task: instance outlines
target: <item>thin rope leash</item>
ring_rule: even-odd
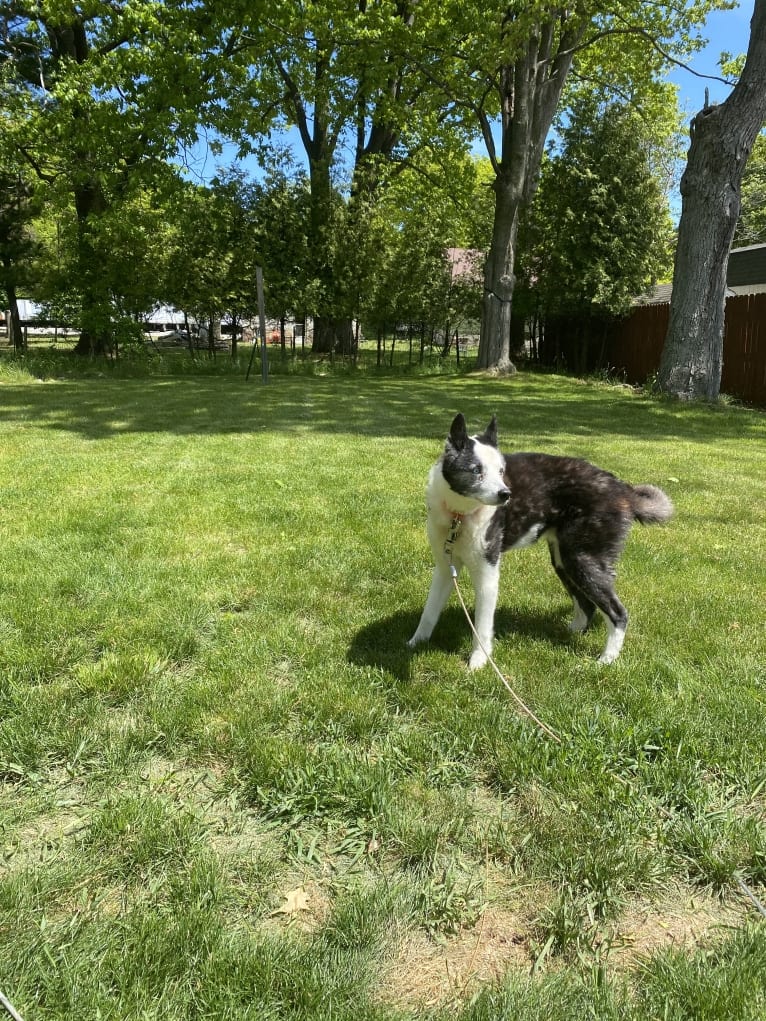
[[[558,734],[542,721],[520,697],[515,691],[504,674],[500,671],[491,655],[486,649],[475,627],[460,590],[458,583],[458,572],[454,565],[450,562],[450,570],[453,585],[472,632],[492,668],[509,693],[519,709],[529,717],[537,726],[541,730],[558,744],[562,745],[562,740]]]
[[[766,919],[766,908],[756,896],[749,888],[742,878],[737,874],[735,874],[734,878],[741,891],[747,898],[763,918]]]
[[[463,523],[464,515],[454,513],[452,519],[450,529],[444,545],[444,552],[449,560],[449,567],[452,583],[471,630],[482,651],[498,677],[509,693],[519,709],[533,721],[537,727],[558,744],[562,745],[562,740],[559,735],[541,720],[520,697],[515,691],[505,675],[500,671],[491,655],[486,648],[476,628],[463,598],[458,582],[458,572],[453,561],[452,553]]]
[[[14,1021],[23,1021],[22,1017],[15,1009],[10,1001],[6,997],[0,990],[0,1004],[7,1012]]]

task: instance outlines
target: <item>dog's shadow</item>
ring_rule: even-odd
[[[352,664],[380,668],[402,682],[409,682],[413,675],[413,666],[418,656],[434,649],[467,659],[471,644],[471,634],[461,607],[454,606],[444,609],[430,641],[411,649],[405,644],[417,627],[420,614],[403,611],[373,621],[357,632],[348,648],[348,659]],[[495,616],[495,632],[499,641],[510,634],[545,640],[556,646],[568,645],[572,638],[562,614],[555,611],[541,613],[499,608]]]

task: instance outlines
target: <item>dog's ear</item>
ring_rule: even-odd
[[[455,417],[451,425],[448,441],[456,450],[462,450],[465,446],[468,440],[467,428],[465,419],[462,413],[458,413]]]
[[[496,415],[493,415],[492,418],[483,435],[479,437],[480,442],[492,446],[496,448],[498,443]]]

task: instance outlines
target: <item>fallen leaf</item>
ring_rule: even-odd
[[[272,913],[275,914],[281,914],[292,915],[309,909],[309,898],[304,888],[300,887],[293,890],[286,894],[285,902]]]

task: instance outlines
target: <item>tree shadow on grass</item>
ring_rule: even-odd
[[[765,419],[757,413],[655,400],[631,399],[618,391],[554,377],[521,374],[505,379],[470,376],[453,377],[337,378],[276,377],[266,386],[234,377],[50,380],[36,387],[28,383],[0,385],[0,421],[74,432],[92,440],[133,433],[171,433],[180,435],[241,434],[280,431],[288,435],[314,433],[382,437],[433,438],[437,445],[446,436],[452,416],[462,409],[473,429],[482,429],[491,414],[497,412],[503,449],[512,450],[520,447],[558,451],[560,432],[580,434],[586,457],[588,436],[624,436],[661,441],[680,438],[701,443],[762,433]]]
[[[437,650],[466,660],[471,641],[471,633],[463,611],[459,606],[448,606],[442,614],[431,640],[412,649],[405,644],[414,632],[419,619],[419,612],[399,611],[386,617],[375,620],[358,631],[352,641],[347,653],[348,661],[356,665],[371,666],[381,669],[401,682],[407,683],[413,680],[413,668],[418,658]],[[495,617],[496,642],[501,643],[506,636],[512,635],[537,641],[544,640],[554,647],[571,648],[575,639],[568,629],[564,615],[552,604],[550,612],[531,612],[499,607]]]

